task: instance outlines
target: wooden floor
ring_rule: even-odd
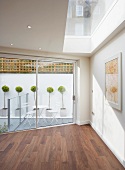
[[[14,133],[4,135],[0,135],[0,170],[125,170],[115,157],[98,136],[94,131],[89,125],[84,126],[72,125],[58,127],[43,129],[36,130]]]

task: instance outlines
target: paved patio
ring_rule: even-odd
[[[21,123],[19,118],[11,118],[10,121],[10,131],[14,131],[23,130],[32,129],[36,127],[36,123],[35,120],[36,122],[35,118],[29,118],[28,121],[26,117],[26,119],[21,119]],[[57,118],[57,122],[55,119],[52,121],[52,118],[48,118],[44,119],[45,118],[39,118],[38,125],[38,127],[44,127],[51,126],[60,125],[64,124],[73,123],[73,118]],[[3,124],[5,121],[7,125],[8,123],[8,119],[6,118],[0,118],[0,124]]]

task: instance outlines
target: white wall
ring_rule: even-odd
[[[91,50],[91,40],[90,36],[85,36],[81,38],[82,37],[77,37],[73,36],[75,37],[66,36],[64,40],[63,52],[66,53],[84,53],[88,54],[86,53],[90,54]]]
[[[65,86],[66,90],[66,91],[64,94],[64,107],[68,108],[67,109],[67,114],[68,116],[72,116],[73,110],[73,104],[72,100],[73,90],[73,74],[39,74],[38,77],[38,104],[48,105],[48,98],[49,96],[46,90],[48,86],[49,87],[50,86],[54,88],[54,92],[51,95],[51,108],[53,108],[54,109],[58,104],[61,108],[61,95],[58,91],[58,87],[62,85]],[[3,108],[3,92],[1,88],[4,84],[5,85],[9,86],[10,90],[6,95],[7,98],[11,98],[17,96],[17,92],[15,91],[15,87],[18,86],[24,87],[23,88],[23,92],[20,93],[20,95],[22,95],[28,93],[29,93],[29,99],[30,105],[34,106],[33,94],[34,93],[30,91],[30,87],[36,84],[36,78],[35,74],[0,74],[0,108]],[[15,98],[12,103],[17,102],[17,101]]]
[[[125,69],[125,44],[124,46],[125,40],[125,30],[121,32],[114,38],[109,42],[92,57],[90,61],[90,78],[91,82],[90,95],[93,100],[90,102],[92,103],[91,112],[93,111],[95,115],[91,114],[91,119],[92,125],[95,129],[102,137],[109,146],[110,148],[121,162],[123,163],[125,159],[125,87],[125,75],[124,77]],[[119,110],[114,109],[110,106],[105,104],[104,98],[105,90],[105,61],[106,58],[113,56],[119,53],[120,52],[122,52],[122,111],[117,111]],[[93,97],[92,94],[92,89],[93,91]]]
[[[90,105],[89,100],[89,58],[86,58],[82,57],[82,58],[78,64],[78,75],[77,79],[78,85],[78,98],[79,100],[78,105],[78,109],[80,109],[76,112],[78,113],[77,116],[77,122],[79,125],[88,123],[90,119],[89,114],[90,110],[89,112]]]

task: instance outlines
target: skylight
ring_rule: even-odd
[[[66,30],[65,35],[72,36],[88,36],[92,35],[92,34],[99,24],[105,15],[108,10],[109,10],[112,5],[116,0],[69,0],[68,10],[66,26]]]

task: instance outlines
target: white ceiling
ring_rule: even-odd
[[[42,51],[55,52],[60,53],[63,51],[63,47],[65,31],[66,20],[67,18],[68,0],[1,0],[0,3],[0,46],[9,47],[11,43],[15,44],[13,46],[13,48],[20,48],[25,49],[38,50],[40,46]],[[27,29],[27,25],[31,25],[32,27],[31,29]]]
[[[60,53],[77,56],[89,56],[101,47],[101,43],[103,46],[108,37],[108,40],[114,36],[114,30],[116,33],[120,30],[116,28],[122,29],[125,25],[123,21],[124,19],[124,13],[122,7],[124,2],[116,3],[120,1],[116,0],[107,14],[103,21],[95,32],[91,37],[71,37],[65,38],[65,33],[68,5],[68,0],[0,0],[0,48],[11,47],[12,50],[19,49],[24,51],[27,50],[31,50],[45,52],[52,54],[53,53]],[[29,29],[26,27],[30,24],[33,28]],[[106,28],[110,25],[109,29]],[[108,3],[108,0],[104,1]],[[10,45],[12,42],[13,46]],[[41,47],[41,50],[38,48]]]

